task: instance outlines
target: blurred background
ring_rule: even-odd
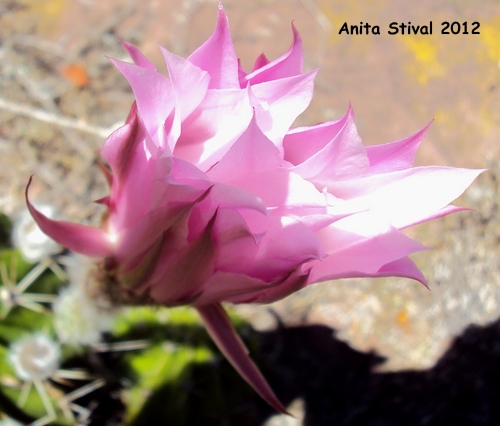
[[[236,49],[247,71],[262,51],[272,60],[287,50],[292,40],[291,21],[298,28],[304,43],[305,70],[321,68],[316,80],[314,100],[296,124],[306,125],[341,117],[351,102],[355,110],[358,129],[366,145],[398,140],[415,132],[434,120],[417,158],[418,165],[439,165],[488,169],[457,203],[475,208],[410,230],[410,234],[435,249],[413,257],[428,279],[430,291],[413,281],[398,279],[368,280],[346,280],[316,285],[269,307],[242,306],[235,309],[256,331],[270,333],[281,322],[282,327],[326,326],[337,330],[336,339],[365,354],[372,350],[387,360],[367,363],[381,375],[411,369],[429,371],[450,347],[454,339],[470,324],[488,325],[500,316],[499,210],[500,50],[500,3],[496,0],[455,0],[404,2],[393,0],[359,1],[323,0],[224,0]],[[14,220],[24,211],[24,188],[31,174],[36,175],[33,191],[38,202],[53,205],[59,216],[94,224],[101,212],[88,202],[106,195],[106,188],[95,164],[95,155],[107,134],[124,122],[133,98],[127,83],[106,57],[126,59],[119,39],[136,44],[161,70],[165,70],[157,43],[182,56],[188,55],[212,33],[218,9],[215,0],[105,0],[0,0],[0,211]],[[433,25],[433,35],[387,35],[390,22],[410,22],[414,25]],[[338,35],[345,21],[350,25],[365,23],[380,26],[381,35]],[[479,22],[478,34],[441,34],[442,22],[468,23]]]

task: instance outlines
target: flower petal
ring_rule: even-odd
[[[170,198],[170,202],[155,209],[142,216],[135,224],[128,229],[120,239],[120,243],[116,250],[115,255],[118,261],[126,264],[138,254],[141,259],[143,250],[148,250],[162,235],[166,231],[174,227],[178,234],[182,228],[181,223],[187,222],[193,208],[197,204],[207,197],[211,189],[209,188],[200,194],[200,191],[194,190],[190,187],[185,187],[175,186],[174,190],[166,192],[166,196]],[[130,253],[130,247],[134,247],[133,254]],[[128,272],[128,264],[125,271]],[[187,230],[184,236],[187,237]],[[132,264],[137,263],[132,261]]]
[[[294,173],[281,169],[277,169],[247,174],[242,176],[238,176],[229,183],[244,189],[256,195],[262,200],[269,210],[279,209],[281,211],[294,208],[307,208],[311,207],[326,208],[326,200],[324,195],[311,183]]]
[[[69,250],[92,257],[105,257],[111,254],[113,249],[112,245],[106,237],[106,234],[100,229],[64,221],[53,220],[48,218],[36,209],[30,202],[28,196],[29,187],[32,181],[31,176],[26,188],[25,195],[28,208],[34,219],[42,231],[56,242]]]
[[[304,162],[319,151],[323,149],[343,128],[349,116],[349,110],[347,114],[337,120],[321,123],[314,126],[306,127],[298,127],[290,130],[286,135],[283,142],[284,154],[284,159],[294,165],[298,165]]]
[[[127,51],[134,63],[140,67],[153,71],[156,71],[156,67],[153,65],[137,47],[130,43],[122,41],[119,41],[122,45]]]
[[[264,134],[258,125],[254,116],[252,120],[247,128],[224,156],[207,174],[212,180],[225,182],[230,181],[239,176],[250,174],[260,171],[283,167],[284,163],[277,148]]]
[[[165,147],[165,137],[163,127],[166,120],[173,110],[175,102],[170,81],[167,77],[153,70],[117,60],[111,58],[111,61],[124,76],[128,81],[134,93],[139,113],[143,121],[150,136],[157,142],[159,146]]]
[[[175,229],[165,231],[164,236],[163,251],[161,255],[161,264],[148,285],[150,289],[150,295],[157,301],[165,305],[185,304],[194,299],[201,293],[203,284],[212,276],[216,255],[216,247],[213,240],[213,228],[217,215],[216,211],[205,228],[203,233],[197,240],[190,243],[180,250],[176,249],[175,241],[178,237]]]
[[[295,272],[288,277],[280,282],[275,283],[267,289],[263,290],[256,294],[251,295],[244,300],[239,299],[233,300],[233,303],[272,303],[282,299],[302,289],[307,285],[308,277],[308,273],[302,274],[298,274]]]
[[[137,145],[141,143],[144,139],[144,133],[141,128],[140,121],[136,113],[130,115],[128,122],[124,125],[113,132],[106,140],[100,152],[101,155],[111,168],[115,179],[119,181],[126,179],[128,173],[133,167],[134,160],[137,161],[136,156]],[[111,179],[108,176],[108,183]]]
[[[266,282],[260,279],[252,277],[246,274],[239,273],[221,272],[215,272],[206,284],[200,297],[195,301],[194,306],[204,306],[221,302],[229,302],[234,304],[251,303],[271,303],[281,299],[303,288],[307,283],[308,277],[308,273],[298,273],[294,271],[272,282]]]
[[[374,212],[369,211],[356,214],[340,220],[317,233],[328,256],[326,258],[308,263],[307,267],[311,266],[310,282],[321,281],[343,277],[362,276],[376,276],[384,265],[397,261],[413,253],[427,249],[392,226],[382,217],[377,216]]]
[[[268,283],[262,280],[250,276],[244,273],[224,272],[216,271],[205,284],[201,296],[193,303],[194,307],[211,305],[215,303],[226,302],[234,303],[234,300],[242,299],[247,300],[249,296],[272,287],[273,283]]]
[[[422,273],[411,259],[407,257],[405,257],[392,262],[391,262],[381,267],[375,276],[378,277],[401,277],[413,279],[421,283],[428,288],[427,281]]]
[[[247,128],[253,116],[253,110],[246,90],[224,89],[222,90],[209,90],[199,106],[182,124],[182,133],[175,148],[174,155],[194,164],[203,171],[207,170],[217,162],[228,151],[232,144]]]
[[[342,127],[336,135],[320,150],[300,164],[291,169],[304,178],[314,182],[318,187],[327,186],[330,182],[334,182],[360,176],[367,175],[370,171],[368,159],[365,148],[357,131],[354,121],[354,117],[351,107],[346,115]],[[336,122],[332,128],[321,128],[324,130],[336,130],[337,124]]]
[[[321,282],[340,279],[353,278],[366,278],[370,277],[374,278],[393,277],[409,278],[418,281],[427,288],[429,288],[426,280],[422,273],[411,259],[407,257],[402,258],[384,265],[377,271],[368,273],[361,271],[346,271],[336,272],[332,271],[328,276],[320,276],[316,270],[316,274],[311,274],[311,278],[309,280],[309,284],[319,283]]]
[[[317,69],[310,72],[278,80],[268,81],[254,85],[249,88],[251,95],[252,106],[254,107],[257,120],[259,126],[269,139],[271,139],[277,146],[281,148],[283,137],[297,117],[306,109],[312,98],[315,77],[317,73]]]
[[[176,101],[176,107],[179,111],[179,117],[181,121],[185,120],[195,109],[200,103],[205,96],[208,89],[210,78],[209,74],[185,59],[172,53],[160,46],[160,48],[167,66],[169,75],[172,85],[173,91]]]
[[[264,82],[274,80],[290,77],[302,74],[303,60],[302,41],[298,32],[292,22],[293,42],[288,51],[280,57],[270,62],[262,55],[258,57],[255,63],[253,71],[245,77],[245,80],[249,82],[253,85]]]
[[[197,49],[188,57],[188,61],[200,68],[208,72],[210,76],[209,88],[221,89],[240,88],[238,74],[238,63],[236,54],[230,33],[228,20],[221,3],[219,3],[218,17],[216,28],[208,40]]]
[[[371,210],[387,218],[392,225],[399,229],[418,223],[433,217],[454,200],[463,193],[463,192],[483,170],[474,170],[445,167],[416,167],[414,168],[345,181],[332,182],[329,188],[331,193],[338,197],[351,200],[369,206]]]
[[[267,382],[249,356],[247,349],[235,331],[226,312],[218,303],[197,308],[208,332],[223,354],[238,372],[254,389],[264,400],[280,413],[289,414],[274,393]]]
[[[419,146],[426,134],[431,123],[418,132],[406,138],[394,142],[366,147],[366,150],[370,164],[370,169],[372,173],[384,173],[392,171],[407,169],[412,167],[415,160],[415,156]]]

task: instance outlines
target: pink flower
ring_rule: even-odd
[[[413,278],[426,285],[425,277],[407,255],[427,249],[404,235],[400,230],[422,222],[458,211],[463,209],[449,204],[463,192],[482,171],[443,167],[412,167],[416,152],[427,131],[427,127],[413,135],[404,139],[383,145],[364,147],[353,123],[353,112],[350,108],[346,115],[339,120],[310,127],[291,129],[284,138],[285,159],[294,165],[290,169],[337,199],[358,207],[359,211],[316,232],[327,255],[324,259],[315,260],[307,264],[310,269],[309,281],[314,282],[347,277],[374,277],[397,276]]]
[[[307,285],[321,281],[345,277],[403,276],[426,282],[408,255],[426,248],[403,234],[400,229],[460,210],[450,205],[481,171],[436,167],[413,167],[414,155],[427,129],[403,140],[384,145],[365,148],[356,130],[351,108],[342,119],[306,128],[289,128],[311,101],[315,71],[303,74],[301,40],[294,27],[292,47],[282,56],[272,62],[260,55],[251,73],[245,73],[239,65],[230,36],[226,15],[219,5],[218,24],[212,36],[186,60],[162,49],[170,78],[160,74],[135,46],[123,43],[134,64],[112,60],[131,85],[136,101],[124,126],[108,137],[100,154],[111,169],[102,168],[112,189],[109,196],[99,201],[108,207],[108,214],[99,229],[47,218],[28,202],[31,213],[45,233],[70,250],[97,258],[98,271],[91,286],[115,304],[190,304],[199,311],[212,337],[243,377],[277,410],[286,412],[252,361],[235,333],[220,303],[266,303],[281,299]]]

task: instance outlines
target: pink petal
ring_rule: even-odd
[[[318,271],[312,271],[316,273],[310,274],[309,284],[318,283],[332,280],[350,278],[365,278],[370,277],[374,278],[391,277],[399,277],[413,279],[421,283],[428,288],[427,282],[421,271],[418,268],[411,259],[405,257],[382,266],[377,272],[368,272],[370,273],[355,270],[338,272],[332,271],[328,275],[323,275]],[[310,265],[306,265],[307,268]]]
[[[196,165],[177,157],[169,157],[172,164],[172,172],[162,177],[161,178],[166,182],[174,184],[188,185],[198,189],[206,189],[207,185],[212,185],[206,174],[199,169]]]
[[[247,74],[244,70],[241,63],[241,61],[238,57],[238,76],[240,84],[240,88],[244,88],[246,86],[245,79],[245,78]]]
[[[428,248],[414,241],[387,223],[384,219],[378,217],[372,211],[353,215],[336,222],[318,233],[324,249],[328,256],[320,261],[314,261],[308,264],[312,266],[310,282],[320,281],[342,277],[352,277],[354,272],[374,277],[383,266],[398,260],[418,251]]]
[[[269,139],[270,139],[280,148],[283,138],[296,118],[306,109],[312,98],[314,83],[314,79],[317,73],[317,69],[308,73],[273,81],[265,82],[251,86],[250,92],[254,95],[251,98],[259,126]]]
[[[115,233],[119,233],[137,224],[145,214],[158,207],[158,200],[164,196],[168,188],[167,184],[161,180],[162,176],[168,176],[171,171],[170,157],[154,158],[147,158],[143,142],[130,147],[130,160],[129,173],[120,174],[114,182],[110,202],[110,221]],[[140,125],[140,131],[137,137],[140,142],[142,133],[147,141],[148,136],[144,134],[144,129]]]
[[[205,306],[226,301],[232,303],[236,300],[242,299],[246,300],[252,295],[270,288],[273,284],[268,283],[260,279],[252,277],[244,273],[226,272],[216,271],[205,284],[203,288],[203,292],[193,305],[196,306]]]
[[[164,149],[170,154],[174,149],[179,137],[181,133],[181,121],[179,109],[175,106],[169,113],[166,118],[164,122],[163,128],[158,134],[156,140],[158,141],[157,145],[163,149]],[[174,97],[175,103],[177,103],[177,99],[173,93]]]
[[[179,223],[186,222],[194,206],[207,197],[210,192],[210,188],[200,194],[200,192],[189,187],[176,187],[180,192],[169,191],[165,194],[169,201],[166,205],[162,206],[150,211],[134,223],[124,234],[120,239],[120,243],[116,252],[116,258],[123,262],[132,257],[130,253],[130,247],[133,247],[135,253],[140,253],[152,246],[162,235],[167,230],[174,226],[177,228],[175,232],[179,232]]]
[[[417,167],[415,168],[345,181],[333,182],[328,189],[337,197],[353,200],[370,207],[372,211],[387,218],[392,225],[399,229],[418,223],[433,217],[460,195],[483,170],[474,170],[444,167]]]
[[[256,58],[252,71],[253,72],[263,67],[269,63],[270,62],[269,60],[264,53],[262,53]]]
[[[469,208],[459,206],[449,205],[448,205],[433,214],[421,219],[421,220],[410,224],[406,227],[417,225],[426,221],[446,216],[447,215],[455,213],[466,210],[474,210]],[[402,229],[404,228],[399,228]]]
[[[419,146],[424,138],[431,123],[415,134],[401,140],[389,143],[365,147],[370,163],[370,169],[372,173],[383,173],[411,168],[415,160],[415,156]]]
[[[345,125],[352,111],[350,108],[348,113],[338,120],[322,123],[309,127],[300,127],[290,130],[285,137],[283,142],[284,158],[294,165],[298,165],[306,161],[315,154],[324,148],[328,143],[332,141]]]
[[[164,234],[163,250],[159,258],[158,269],[147,285],[150,289],[149,294],[158,302],[167,306],[188,303],[200,294],[203,286],[213,273],[214,264],[217,253],[212,234],[217,212],[215,212],[205,228],[202,235],[194,241],[186,244],[184,248],[177,248],[175,243],[178,238],[177,229],[169,229]]]
[[[208,89],[210,78],[209,74],[197,67],[187,60],[172,53],[160,46],[161,51],[164,57],[168,70],[170,79],[172,83],[173,92],[176,100],[176,107],[179,111],[181,121],[184,121],[197,107],[205,96]]]
[[[298,220],[294,220],[289,218],[271,217],[268,231],[260,242],[257,256],[252,265],[251,275],[258,277],[266,281],[271,281],[277,276],[282,276],[288,272],[295,269],[300,265],[313,259],[320,259],[325,257],[325,253],[318,237],[306,226]]]
[[[304,288],[307,284],[309,274],[299,275],[293,272],[287,279],[279,283],[276,283],[267,289],[251,295],[243,300],[241,299],[232,300],[233,303],[261,303],[266,304],[275,302],[284,298]]]
[[[262,55],[258,57],[254,67],[254,71],[246,76],[245,79],[253,85],[264,82],[274,80],[295,76],[302,74],[303,61],[302,42],[299,34],[292,22],[293,41],[291,46],[285,54],[275,60],[268,62],[267,58]]]
[[[246,78],[248,74],[243,68],[241,64],[241,60],[239,58],[238,60],[238,73],[239,77],[240,87],[243,88],[247,87],[248,83],[246,79]],[[269,63],[269,61],[263,52],[262,54],[257,57],[254,63],[253,67],[252,72],[265,65]]]
[[[279,151],[276,147],[263,133],[257,124],[254,116],[250,124],[243,134],[238,139],[224,156],[207,174],[212,180],[221,182],[230,181],[239,176],[260,171],[268,170],[284,166]]]
[[[209,90],[199,107],[191,114],[183,124],[182,133],[175,148],[174,155],[194,164],[203,171],[207,170],[217,162],[228,151],[232,144],[247,128],[253,115],[253,111],[249,101],[247,91],[239,89],[227,89],[223,90]]]
[[[393,262],[387,264],[380,268],[376,276],[379,277],[401,277],[413,279],[421,283],[428,288],[427,282],[425,278],[422,273],[411,259],[406,257],[400,259]]]
[[[188,61],[195,65],[199,68],[208,72],[210,76],[209,88],[214,89],[223,89],[240,88],[238,74],[238,63],[232,40],[230,33],[228,20],[221,3],[219,3],[219,8],[216,29],[209,39],[197,49],[188,57]]]
[[[212,210],[217,207],[234,209],[235,210],[250,209],[263,215],[267,214],[266,205],[254,194],[239,187],[219,183],[215,183],[210,196],[204,203],[203,208],[210,210]]]
[[[127,51],[134,63],[140,67],[153,71],[156,71],[156,67],[147,59],[137,47],[128,42],[120,41],[122,45]]]
[[[151,246],[143,250],[143,247],[134,247],[134,254],[129,252],[127,258],[121,260],[119,255],[114,256],[113,260],[118,265],[119,284],[122,291],[133,292],[143,284],[149,280],[154,274],[156,266],[160,258],[164,242],[164,235],[162,234]]]
[[[262,280],[245,274],[224,272],[216,272],[205,285],[202,295],[195,301],[195,306],[203,306],[224,301],[236,304],[245,303],[271,303],[281,299],[303,288],[307,284],[308,274],[289,273],[273,282],[266,282]]]
[[[236,210],[228,208],[219,208],[218,213],[218,219],[215,225],[214,236],[218,254],[215,266],[215,269],[219,271],[228,271],[241,273],[245,273],[252,264],[255,258],[258,248],[258,239],[249,227],[244,218]],[[208,289],[210,285],[205,283],[204,290]]]
[[[134,166],[135,161],[137,161],[136,157],[137,145],[141,143],[145,137],[144,132],[137,114],[134,114],[129,117],[128,123],[114,131],[106,140],[100,152],[101,155],[111,168],[115,179],[123,180],[129,172]]]
[[[92,257],[108,257],[112,252],[113,248],[105,233],[100,229],[64,221],[58,221],[50,219],[37,210],[30,202],[28,198],[28,192],[32,179],[30,177],[25,193],[26,200],[29,211],[42,231],[59,244],[69,250]]]
[[[128,81],[134,93],[139,113],[151,137],[161,145],[165,137],[163,134],[163,126],[167,117],[170,115],[174,107],[175,99],[172,92],[171,82],[167,77],[155,71],[132,64],[112,59],[110,60],[124,76]]]
[[[306,160],[291,169],[303,177],[313,182],[318,186],[326,186],[331,182],[336,182],[340,180],[366,175],[369,171],[369,163],[365,148],[357,131],[354,121],[354,117],[351,109],[348,110],[343,127],[340,130],[326,146]]]
[[[213,304],[197,308],[206,327],[208,332],[221,351],[226,357],[237,371],[255,390],[264,400],[280,413],[289,414],[274,393],[256,366],[250,358],[246,347],[236,333],[227,314],[219,304]]]
[[[288,209],[301,208],[321,208],[326,209],[327,206],[325,197],[322,193],[318,191],[314,185],[296,174],[282,169],[277,169],[238,176],[229,183],[235,186],[240,187],[252,193],[262,199],[268,210],[275,209],[282,211]]]

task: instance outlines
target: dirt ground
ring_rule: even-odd
[[[293,20],[304,41],[306,69],[320,68],[313,102],[297,123],[310,124],[339,117],[351,102],[355,109],[359,131],[366,144],[382,143],[408,136],[435,119],[418,157],[418,163],[492,169],[475,183],[460,203],[475,208],[419,227],[411,233],[436,250],[414,257],[428,278],[431,291],[409,280],[347,280],[316,285],[272,306],[286,324],[325,324],[338,330],[337,336],[359,350],[373,349],[388,359],[383,368],[391,370],[431,367],[448,346],[451,338],[470,323],[485,324],[500,316],[499,218],[500,82],[500,2],[493,0],[455,0],[408,2],[393,0],[362,1],[320,0],[227,0],[223,2],[228,13],[236,49],[247,70],[262,51],[271,59],[286,51],[291,41],[290,24]],[[124,121],[133,98],[125,80],[105,57],[126,58],[119,39],[134,43],[161,68],[157,42],[180,55],[187,55],[214,31],[217,2],[205,0],[155,0],[144,2],[129,0],[1,0],[0,13],[0,210],[15,218],[24,207],[23,191],[30,174],[35,174],[37,201],[54,205],[62,217],[93,222],[99,213],[89,202],[104,196],[106,189],[93,160],[106,135]],[[241,307],[239,311],[259,329],[270,329],[276,324],[273,315],[264,307]],[[422,25],[433,23],[433,35],[387,35],[390,22],[409,22]],[[442,22],[480,22],[480,34],[441,35]],[[350,35],[338,33],[344,21],[350,24],[368,23],[380,26],[381,35]]]

